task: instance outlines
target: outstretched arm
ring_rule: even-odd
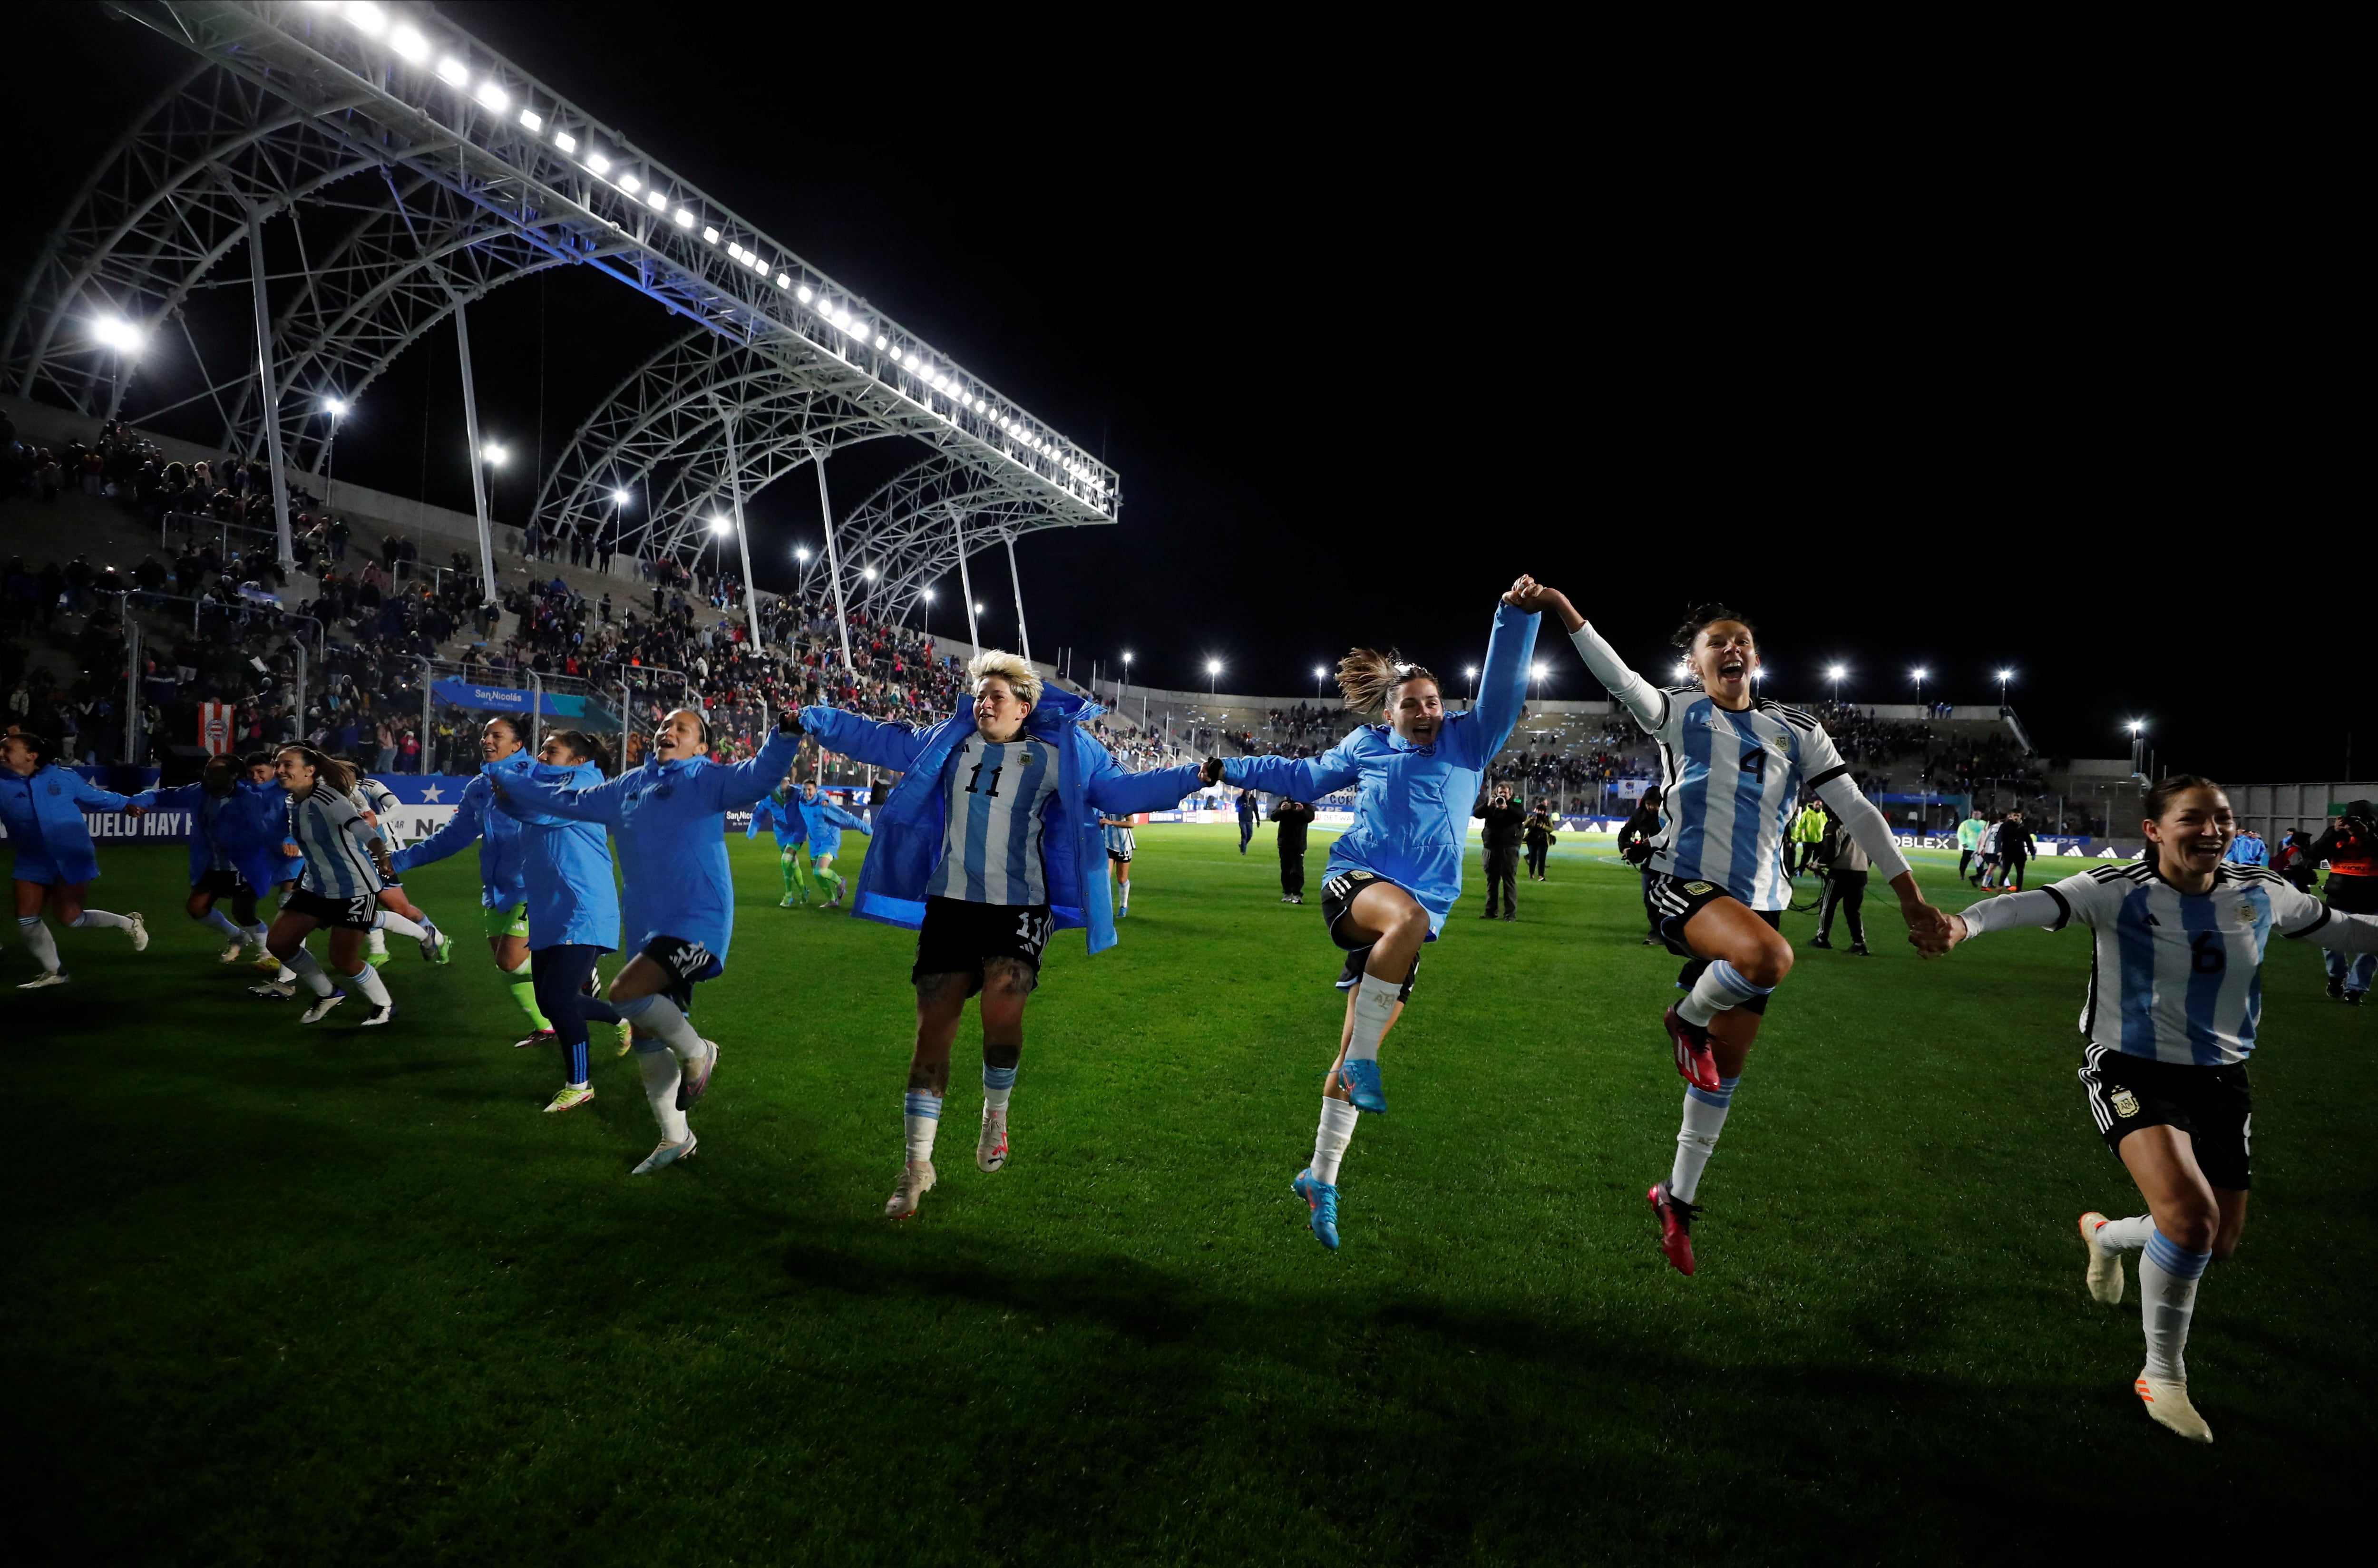
[[[1101,813],[1128,817],[1132,813],[1171,809],[1201,785],[1201,772],[1196,763],[1135,773],[1123,772],[1096,741],[1083,736],[1082,741],[1098,755],[1091,760],[1094,770],[1084,784],[1084,799]]]
[[[1361,774],[1351,751],[1351,736],[1316,759],[1294,759],[1268,756],[1219,759],[1219,779],[1236,786],[1250,786],[1310,803],[1358,782]],[[1209,765],[1206,773],[1207,782],[1216,782],[1217,772]]]
[[[2378,952],[2378,916],[2336,911],[2332,905],[2291,886],[2270,887],[2275,927],[2288,939],[2310,940],[2318,946],[2353,952]]]
[[[756,755],[740,763],[702,769],[701,777],[710,806],[719,809],[750,806],[763,798],[785,776],[798,754],[802,731],[779,727]]]
[[[400,873],[446,858],[476,842],[483,835],[489,788],[484,776],[472,779],[450,820],[431,836],[392,856],[392,864]]]
[[[593,821],[616,829],[621,820],[620,802],[628,782],[635,777],[636,769],[594,787],[582,789],[546,783],[516,773],[498,780],[487,775],[494,808],[516,819],[534,814],[572,820]]]
[[[135,798],[101,788],[83,780],[79,774],[70,774],[77,782],[72,797],[78,804],[96,809],[110,810],[121,810],[135,804]]]
[[[1539,613],[1524,602],[1532,581],[1522,576],[1497,605],[1472,710],[1459,728],[1470,735],[1471,764],[1482,768],[1502,748],[1524,707],[1535,640],[1540,625]]]
[[[825,803],[823,815],[828,822],[848,829],[871,835],[871,829],[865,820],[835,805]]]
[[[903,724],[875,721],[823,705],[800,710],[800,725],[817,741],[822,749],[865,763],[906,772],[911,770],[924,748],[926,732]]]
[[[1926,953],[1946,952],[1949,944],[1946,917],[1925,898],[1881,811],[1859,792],[1827,734],[1820,727],[1803,739],[1804,772],[1821,801],[1832,810],[1844,831],[1854,837],[1893,888],[1910,928],[1911,940]]]
[[[1532,609],[1550,610],[1558,616],[1572,642],[1592,674],[1618,701],[1624,704],[1645,730],[1656,732],[1669,715],[1667,695],[1627,666],[1560,592],[1522,578],[1528,588],[1519,602]]]

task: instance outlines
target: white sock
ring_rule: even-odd
[[[269,926],[261,921],[253,926],[244,928],[244,934],[248,940],[258,946],[264,945],[269,936]]]
[[[1711,964],[1702,973],[1687,997],[1678,1005],[1678,1012],[1687,1023],[1704,1028],[1717,1011],[1726,1010],[1771,992],[1772,987],[1758,986],[1745,979],[1728,961],[1719,960]]]
[[[86,908],[70,925],[77,928],[115,928],[129,929],[133,922],[126,916],[104,911]]]
[[[904,1121],[907,1159],[911,1163],[929,1162],[931,1156],[943,1105],[943,1097],[919,1089],[907,1092],[904,1107]]]
[[[1729,1111],[1731,1099],[1739,1078],[1721,1078],[1717,1092],[1689,1086],[1685,1094],[1682,1121],[1669,1186],[1670,1195],[1685,1203],[1694,1203],[1699,1180],[1713,1152]]]
[[[2142,1251],[2154,1232],[2152,1216],[2144,1215],[2129,1218],[2109,1221],[2096,1231],[2096,1241],[2100,1249],[2108,1252],[2125,1252]]]
[[[652,995],[617,1005],[621,1017],[633,1023],[641,1033],[661,1039],[683,1062],[697,1059],[705,1047],[677,1004],[666,997]]]
[[[2146,1346],[2146,1376],[2185,1383],[2184,1348],[2200,1278],[2210,1261],[2211,1253],[2182,1251],[2156,1230],[2147,1241],[2138,1268],[2143,1323]]]
[[[1014,1067],[995,1069],[986,1064],[982,1071],[984,1092],[984,1103],[986,1110],[1004,1110],[1008,1106],[1017,1070]]]
[[[55,973],[62,967],[54,937],[40,916],[19,917],[20,932],[29,950],[39,961],[45,972]]]
[[[371,934],[375,952],[385,951],[385,932],[391,931],[417,941],[427,936],[424,927],[402,916],[383,909]]]
[[[1349,1060],[1376,1060],[1381,1039],[1394,1015],[1401,982],[1389,981],[1365,972],[1354,997],[1352,1035],[1346,1054]]]
[[[391,1006],[391,999],[377,970],[366,963],[350,979],[377,1008]]]
[[[210,907],[199,919],[201,924],[210,926],[222,932],[235,941],[242,940],[244,935],[240,928],[218,907]]]
[[[676,1107],[676,1098],[681,1077],[680,1065],[675,1053],[666,1048],[647,1048],[640,1043],[635,1054],[649,1101],[664,1141],[681,1144],[690,1133],[686,1114]]]
[[[298,977],[297,971],[288,964],[283,962],[274,976],[274,984],[293,984]]]
[[[311,954],[301,946],[283,965],[283,975],[291,980],[300,980],[318,997],[329,997],[334,987]]]
[[[377,927],[367,931],[366,951],[374,954],[385,954],[387,951],[385,932]]]
[[[1359,1114],[1351,1102],[1324,1096],[1311,1167],[1316,1181],[1332,1187],[1337,1184],[1341,1162],[1355,1129]]]

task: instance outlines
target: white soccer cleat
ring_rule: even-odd
[[[690,1131],[688,1136],[681,1143],[664,1141],[631,1172],[632,1176],[640,1176],[649,1174],[675,1162],[691,1157],[697,1152],[698,1137]]]
[[[886,1203],[884,1212],[886,1217],[895,1219],[911,1217],[918,1212],[923,1195],[936,1184],[937,1177],[931,1161],[909,1161],[905,1164],[894,1194]]]
[[[138,912],[128,914],[130,938],[136,952],[145,952],[150,940],[142,915]]]
[[[1006,1108],[987,1107],[983,1110],[976,1156],[978,1168],[988,1174],[1002,1168],[1008,1155],[1008,1131]]]
[[[218,960],[222,964],[227,965],[239,962],[246,951],[246,945],[244,940],[234,940],[224,948]]]
[[[2193,1442],[2210,1444],[2214,1440],[2210,1427],[2191,1403],[2185,1382],[2152,1378],[2144,1370],[2133,1384],[2151,1418],[2182,1437]]]
[[[346,999],[346,993],[342,990],[334,990],[327,996],[318,997],[300,1017],[301,1023],[312,1025]]]
[[[248,987],[248,994],[261,999],[282,1000],[293,999],[296,987],[294,982],[267,981]]]
[[[360,1027],[382,1026],[390,1023],[396,1015],[396,1005],[392,1001],[383,1006],[377,1007],[361,1021]]]
[[[2084,1280],[2090,1296],[2101,1304],[2111,1306],[2121,1303],[2125,1289],[2125,1277],[2120,1255],[2104,1250],[2098,1243],[2098,1232],[2109,1220],[2100,1213],[2092,1211],[2080,1215],[2078,1227],[2089,1254]]]
[[[32,980],[18,985],[18,989],[37,989],[66,984],[69,979],[67,973],[61,968],[48,971]]]

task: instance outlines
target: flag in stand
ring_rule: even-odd
[[[204,702],[199,707],[199,742],[210,756],[224,755],[232,749],[233,708],[231,704],[221,702]]]

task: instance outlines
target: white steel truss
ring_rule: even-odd
[[[102,162],[51,236],[0,337],[5,380],[23,396],[137,419],[210,400],[232,449],[252,453],[266,446],[254,336],[222,329],[248,283],[222,263],[267,220],[286,218],[300,265],[270,279],[270,340],[282,442],[294,463],[318,461],[332,434],[330,400],[354,401],[402,353],[462,305],[517,278],[560,264],[594,266],[694,323],[685,337],[627,378],[559,457],[539,492],[539,519],[572,522],[607,509],[608,475],[652,487],[636,534],[657,549],[683,546],[691,519],[728,488],[724,424],[738,421],[734,481],[746,497],[781,473],[859,441],[905,437],[930,455],[842,523],[845,554],[897,562],[909,592],[928,574],[919,518],[981,518],[985,543],[1036,527],[1111,523],[1122,499],[1112,472],[872,306],[422,5],[315,6],[219,0],[115,0],[114,6],[198,56]],[[94,320],[118,317],[150,335],[138,361],[94,340]]]

